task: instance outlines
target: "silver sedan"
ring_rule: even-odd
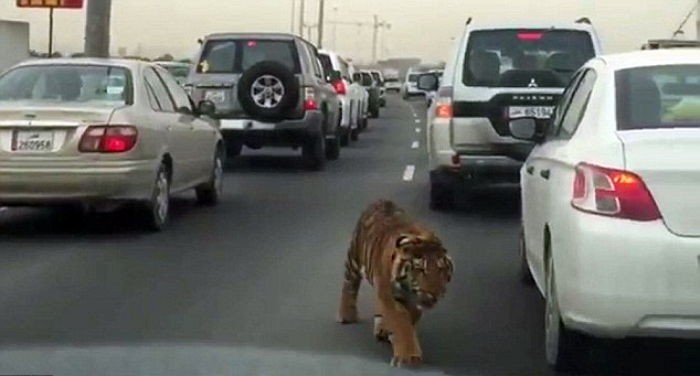
[[[20,63],[0,76],[0,206],[34,206],[72,204],[99,207],[128,202],[137,202],[145,225],[159,231],[169,220],[170,194],[195,188],[198,201],[204,204],[217,204],[221,194],[225,151],[217,121],[207,117],[215,111],[211,102],[203,102],[196,107],[184,90],[165,69],[154,64],[135,61],[99,59],[53,59]]]

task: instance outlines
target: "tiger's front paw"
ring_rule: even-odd
[[[391,333],[384,327],[383,320],[382,316],[374,316],[374,326],[373,333],[375,337],[378,342],[390,342]]]
[[[400,356],[394,356],[390,363],[392,367],[401,368],[419,368],[422,364],[422,356],[407,356],[406,357]]]
[[[357,323],[358,321],[358,314],[357,310],[346,310],[348,311],[341,310],[338,314],[338,315],[336,319],[337,322],[343,324],[348,324]]]

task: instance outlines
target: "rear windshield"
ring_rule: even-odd
[[[29,101],[41,103],[82,104],[88,106],[105,106],[110,107],[119,106],[131,103],[132,93],[131,76],[127,69],[118,67],[90,65],[37,65],[35,66],[25,66],[10,70],[0,77],[0,103],[19,101]]]
[[[171,65],[162,65],[163,69],[164,68],[172,75],[176,78],[179,79],[187,78],[188,74],[189,74],[190,68],[189,66]]]
[[[498,30],[474,31],[470,35],[464,66],[463,83],[468,86],[493,87],[551,87],[562,88],[567,85],[573,73],[596,54],[594,49],[590,34],[584,31],[566,30]]]
[[[379,83],[383,82],[382,81],[381,75],[377,72],[372,72],[371,74],[375,81]]]
[[[408,77],[408,81],[414,83],[416,83],[418,80],[418,74],[410,74]]]
[[[400,81],[396,78],[387,78],[386,77],[385,82],[398,82]]]
[[[273,61],[284,64],[294,73],[300,72],[297,52],[293,41],[257,40],[248,39],[244,40],[217,40],[207,41],[197,67],[197,72],[204,74],[239,74],[256,64],[263,61]]]
[[[618,130],[669,128],[700,128],[700,65],[668,65],[622,70],[616,73]]]

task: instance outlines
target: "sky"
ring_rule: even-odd
[[[445,61],[452,43],[451,39],[462,32],[466,18],[473,17],[475,21],[516,21],[569,22],[585,15],[592,20],[601,36],[606,52],[618,52],[637,49],[648,39],[670,37],[697,0],[326,0],[326,20],[350,23],[371,23],[375,14],[391,25],[391,29],[380,32],[379,57],[419,57],[427,61]],[[191,57],[196,51],[198,38],[212,32],[235,31],[268,31],[289,32],[291,27],[292,4],[294,0],[113,0],[111,49],[114,54],[123,46],[131,55],[140,49],[141,55],[155,57],[164,53],[172,53],[176,58]],[[372,27],[351,25],[326,25],[324,46],[361,62],[371,59],[372,47]],[[79,52],[83,47],[85,10],[56,10],[55,39],[56,51]],[[14,0],[0,0],[0,19],[23,20],[31,22],[31,48],[46,51],[48,41],[48,11],[42,10],[16,9]],[[307,22],[317,23],[318,0],[307,0]],[[684,29],[686,38],[696,37],[694,15]],[[312,33],[312,41],[317,42],[316,32]]]

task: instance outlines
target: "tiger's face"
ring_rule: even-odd
[[[445,294],[453,273],[453,263],[446,250],[435,236],[401,235],[396,242],[396,249],[392,256],[392,280],[395,298],[415,305],[420,309],[432,309]]]

